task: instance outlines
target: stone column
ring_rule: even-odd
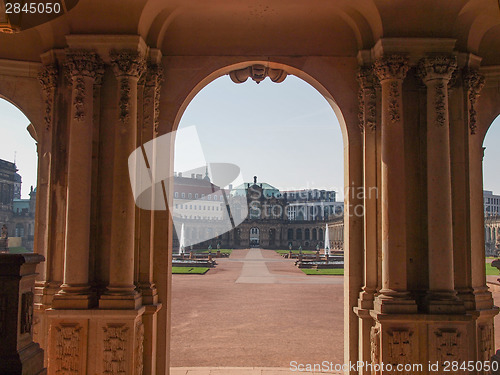
[[[141,290],[144,304],[153,304],[157,303],[157,299],[156,288],[153,281],[153,248],[154,228],[155,192],[156,186],[152,185],[151,200],[151,210],[140,210],[139,231],[139,272],[138,277],[139,287]],[[162,77],[162,70],[161,65],[153,64],[148,64],[147,70],[145,74],[145,79],[143,101],[143,120],[142,129],[140,129],[140,142],[138,142],[138,147],[156,137],[157,133],[158,124],[160,89]],[[149,168],[154,175],[156,157],[148,161]]]
[[[376,93],[373,72],[370,68],[362,67],[358,75],[358,81],[360,85],[360,126],[363,133],[363,141],[364,145],[363,149],[364,179],[364,206],[365,210],[364,221],[364,248],[365,252],[364,263],[364,285],[363,290],[360,295],[360,307],[369,308],[373,308],[373,297],[377,287],[377,174],[377,152],[376,123]],[[335,227],[335,240],[340,241],[339,228]]]
[[[427,88],[427,204],[428,226],[429,278],[429,289],[427,297],[429,313],[450,313],[464,309],[457,299],[454,284],[452,204],[450,144],[450,130],[448,104],[448,84],[457,66],[456,58],[448,56],[435,56],[422,59],[420,63],[420,75]]]
[[[89,259],[90,237],[92,162],[93,99],[93,87],[96,77],[104,72],[102,63],[96,54],[88,51],[68,51],[66,65],[68,76],[71,85],[71,104],[69,128],[66,219],[64,271],[63,283],[60,291],[54,296],[53,308],[61,308],[84,309],[89,308],[93,303],[89,283]]]
[[[121,309],[137,309],[141,304],[141,295],[135,290],[134,279],[134,252],[135,230],[135,203],[132,193],[129,174],[128,159],[131,153],[135,150],[137,143],[137,83],[145,68],[145,60],[137,50],[121,50],[110,52],[111,61],[118,84],[118,115],[115,132],[115,143],[113,173],[113,189],[111,243],[109,284],[106,291],[101,297],[99,304],[100,308]]]
[[[416,312],[416,303],[410,299],[407,289],[406,244],[406,188],[405,184],[404,131],[402,88],[403,82],[408,70],[408,60],[402,55],[391,55],[377,60],[374,65],[374,70],[380,81],[382,89],[381,130],[381,196],[382,208],[381,212],[382,228],[382,288],[375,302],[375,310],[382,313],[401,312]]]
[[[50,181],[51,175],[50,171],[51,165],[52,131],[53,112],[58,76],[58,69],[55,64],[44,65],[38,76],[42,91],[45,104],[44,128],[39,136],[37,148],[38,158],[38,170],[37,193],[36,205],[37,219],[35,223],[35,252],[46,257],[49,246],[49,233],[48,224],[50,221]],[[46,280],[48,263],[44,261],[39,268],[36,285],[42,287]]]
[[[157,313],[162,306],[158,301],[158,293],[153,277],[153,272],[155,249],[155,227],[156,189],[162,188],[153,184],[151,195],[151,210],[140,210],[138,251],[139,263],[138,286],[141,292],[145,311],[143,318],[145,336],[143,352],[144,356],[144,373],[156,374],[156,347],[158,327],[158,318]],[[158,135],[160,90],[162,78],[162,66],[157,64],[148,64],[147,70],[145,74],[145,81],[143,95],[143,120],[139,143],[142,145]],[[156,166],[156,146],[153,145],[153,158],[147,162],[151,173],[155,176]]]
[[[374,296],[377,289],[378,276],[377,271],[378,264],[377,255],[377,151],[376,114],[376,100],[375,79],[372,69],[368,67],[361,67],[357,77],[360,86],[359,95],[359,123],[360,129],[363,134],[363,170],[364,208],[364,252],[363,277],[364,285],[359,295],[358,306],[354,309],[359,318],[359,361],[371,361],[371,349],[370,336],[374,321],[369,313],[374,304]],[[340,228],[336,225],[332,228],[335,235],[335,248],[340,248],[340,242],[342,241]],[[370,194],[375,187],[375,195]]]
[[[484,216],[483,183],[483,176],[482,172],[483,156],[482,140],[476,135],[477,121],[477,101],[485,81],[483,76],[473,69],[468,69],[463,72],[464,93],[466,97],[466,115],[469,128],[469,178],[470,200],[470,222],[471,272],[471,282],[473,290],[475,306],[476,310],[491,309],[493,306],[493,300],[486,284],[486,279],[484,263],[485,259]]]

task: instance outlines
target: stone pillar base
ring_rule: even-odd
[[[49,309],[45,311],[49,323],[48,374],[70,373],[89,374],[105,374],[109,373],[139,375],[143,373],[143,361],[144,327],[142,319],[145,310],[144,306],[137,310],[61,310]]]
[[[381,314],[373,310],[369,312],[375,323],[369,335],[365,332],[362,342],[370,342],[371,348],[371,362],[372,366],[379,365],[370,373],[383,375],[388,374],[445,374],[444,367],[446,362],[483,361],[493,355],[492,342],[492,333],[489,329],[494,313],[485,319],[484,338],[476,341],[478,314],[458,314],[454,315],[422,314]],[[451,372],[457,374],[469,374],[460,370]],[[480,347],[476,347],[479,340]],[[399,365],[400,369],[395,368]]]
[[[417,306],[415,301],[409,297],[409,293],[401,293],[401,296],[378,295],[374,301],[374,309],[380,313],[397,314],[413,314],[417,312]]]

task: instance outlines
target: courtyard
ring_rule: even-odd
[[[301,364],[329,362],[343,364],[343,282],[344,276],[307,276],[294,265],[294,260],[285,259],[272,250],[248,249],[244,250],[234,250],[229,258],[217,259],[218,265],[203,275],[173,275],[171,361],[173,375],[200,374],[198,375],[237,373],[231,367],[241,368],[242,374],[282,374],[293,373],[289,370],[291,360]],[[496,302],[500,301],[500,292],[492,292]],[[496,343],[500,342],[500,332],[496,331]],[[500,323],[498,315],[494,321]]]

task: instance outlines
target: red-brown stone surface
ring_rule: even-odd
[[[249,260],[249,250],[235,250],[229,259],[219,259],[217,267],[204,275],[173,275],[172,337],[171,350],[172,367],[198,366],[275,367],[289,367],[291,361],[302,363],[320,363],[324,361],[343,364],[343,276],[306,276],[293,265],[294,261],[285,259],[270,250],[260,250],[262,257],[253,249]],[[250,267],[246,272],[257,272],[257,277],[243,277],[243,261]],[[500,344],[500,330],[496,329],[496,342]],[[500,292],[494,292],[495,301],[500,301]],[[495,318],[496,327],[500,327],[500,316]],[[265,263],[267,270],[261,266]]]

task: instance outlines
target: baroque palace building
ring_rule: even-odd
[[[20,291],[9,297],[2,294],[1,335],[13,335],[0,340],[0,372],[22,367],[25,373],[71,374],[168,374],[170,365],[171,262],[173,234],[172,218],[167,207],[157,202],[173,195],[173,154],[157,161],[158,149],[146,154],[140,168],[131,163],[131,174],[151,179],[151,210],[137,208],[129,176],[129,155],[143,144],[176,130],[185,108],[203,87],[224,74],[236,84],[248,80],[281,82],[292,74],[314,86],[331,105],[339,121],[344,139],[345,184],[344,235],[345,272],[344,295],[344,354],[346,363],[424,364],[422,374],[429,374],[428,362],[489,360],[494,353],[494,318],[498,311],[486,283],[484,256],[485,245],[482,164],[484,135],[500,112],[500,7],[498,0],[397,0],[279,1],[123,0],[117,1],[65,0],[57,12],[17,16],[0,10],[0,96],[16,105],[30,120],[39,155],[34,250],[30,256],[1,255],[0,266],[12,261],[22,268],[23,278],[36,279],[33,289],[13,278]],[[377,190],[379,194],[361,196],[351,192]],[[1,292],[14,294],[11,286]],[[486,374],[480,368],[471,373]]]
[[[206,248],[211,245],[214,250],[218,246],[222,248],[242,248],[255,247],[275,249],[285,249],[294,248],[313,249],[324,247],[324,232],[326,224],[329,223],[330,244],[332,249],[340,251],[343,247],[343,202],[335,202],[335,191],[329,191],[313,189],[307,190],[281,191],[269,184],[257,182],[256,176],[253,183],[245,183],[234,188],[230,185],[223,193],[220,187],[211,183],[208,173],[203,179],[201,175],[191,175],[190,179],[177,174],[174,178],[174,203],[173,212],[174,220],[184,223],[186,239],[196,243],[197,238],[206,237],[199,232],[212,233],[209,240],[198,242],[193,248]],[[223,214],[228,208],[233,198],[246,197],[246,211],[249,215],[245,218],[240,218],[242,210],[238,208],[240,199],[235,206],[235,211],[230,214],[238,221],[244,220],[230,231],[226,231],[223,221]],[[175,232],[173,243],[174,250],[179,248],[178,236]]]

